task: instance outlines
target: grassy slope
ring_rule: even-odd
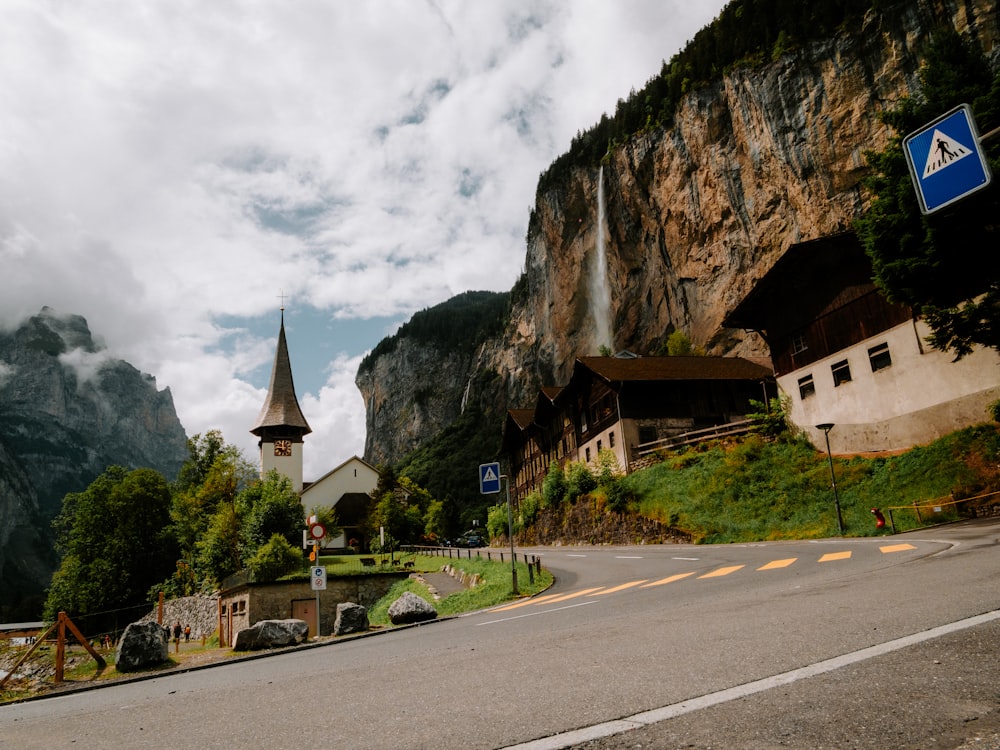
[[[638,512],[689,532],[697,542],[713,543],[834,536],[838,533],[830,473],[827,457],[802,440],[765,441],[757,436],[733,445],[701,446],[667,456],[664,462],[623,479]],[[957,432],[928,445],[892,457],[833,459],[846,535],[862,536],[876,533],[871,507],[888,508],[945,499],[953,492],[958,499],[1000,488],[1000,432],[995,425],[982,425]],[[895,510],[897,531],[918,526],[913,510]]]

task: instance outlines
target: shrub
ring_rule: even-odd
[[[254,581],[261,582],[276,580],[282,576],[297,569],[301,563],[301,552],[295,548],[279,533],[274,533],[266,544],[261,546],[250,560],[248,566]]]
[[[546,478],[543,482],[542,493],[542,507],[549,508],[557,507],[563,500],[566,494],[566,480],[562,469],[555,460],[550,465]]]
[[[588,493],[597,487],[597,482],[590,468],[586,463],[578,462],[571,462],[567,468],[566,477],[566,496],[571,502]]]

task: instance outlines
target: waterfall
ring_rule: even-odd
[[[611,294],[606,253],[606,239],[605,235],[606,213],[602,166],[599,171],[597,197],[598,208],[596,250],[592,255],[592,261],[589,276],[589,289],[591,305],[591,312],[594,322],[594,339],[595,351],[604,345],[613,351],[614,345],[611,328]]]

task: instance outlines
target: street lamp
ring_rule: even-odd
[[[844,529],[836,480],[829,438],[829,432],[835,427],[834,423],[825,423],[816,425],[816,428],[824,432],[825,438],[832,484],[835,498],[835,503],[839,532],[841,536],[844,536]]]

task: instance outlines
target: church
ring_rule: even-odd
[[[312,431],[301,409],[296,396],[284,324],[284,307],[282,307],[278,340],[266,399],[250,432],[258,438],[261,477],[273,468],[288,478],[302,500],[304,518],[313,508],[334,508],[340,533],[323,542],[326,549],[342,549],[359,546],[362,521],[366,512],[370,494],[376,488],[379,476],[376,469],[359,457],[354,456],[326,473],[316,481],[306,483],[303,478],[304,438]]]

